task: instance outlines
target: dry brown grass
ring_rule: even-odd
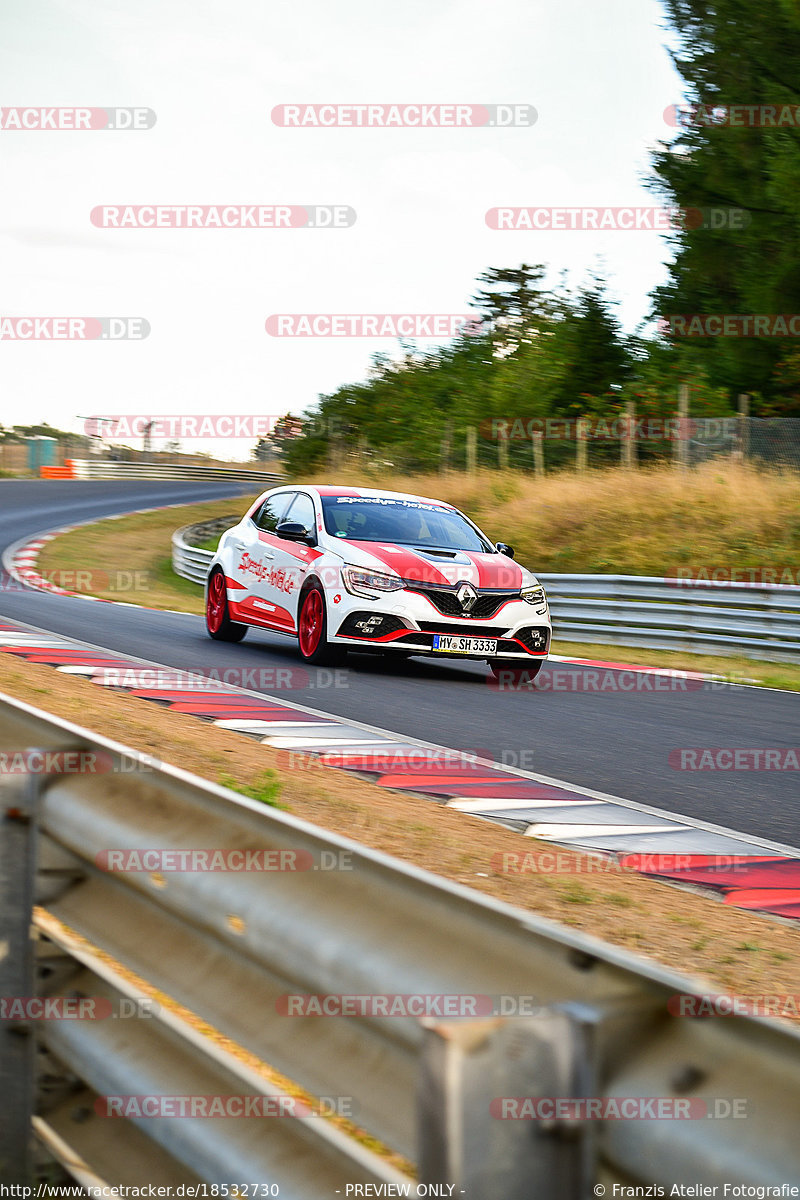
[[[633,471],[611,469],[578,475],[573,471],[554,473],[537,482],[529,473],[482,471],[473,477],[458,473],[425,476],[371,475],[371,485],[433,496],[455,504],[480,524],[491,537],[514,544],[518,559],[532,569],[547,572],[596,572],[660,576],[677,567],[697,570],[718,567],[754,568],[800,566],[800,474],[757,469],[728,462],[680,471],[668,465]],[[338,472],[336,482],[364,484],[369,471]]]

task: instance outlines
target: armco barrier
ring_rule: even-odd
[[[30,1183],[29,1126],[74,1177],[105,1185],[268,1182],[292,1200],[351,1195],[463,1194],[473,1200],[581,1200],[617,1183],[655,1189],[793,1184],[800,1168],[800,1035],[790,1026],[752,1016],[676,1016],[676,996],[708,992],[704,984],[383,855],[134,752],[7,697],[0,697],[0,751],[82,750],[106,764],[104,773],[49,773],[14,773],[0,781],[4,826],[0,846],[0,904],[5,952],[0,958],[0,997],[94,998],[109,1013],[136,1010],[145,988],[161,1001],[127,1020],[43,1020],[32,1038],[24,1021],[0,1021],[0,1177],[4,1183]],[[273,1119],[176,1117],[103,1119],[96,1109],[103,1096],[279,1096],[257,1067],[266,1062],[315,1097],[348,1098],[354,1125],[415,1162],[424,1190],[342,1128],[313,1115]],[[339,869],[219,872],[109,872],[104,853],[114,847],[186,851],[197,847],[284,852]],[[458,1018],[349,1014],[321,1017],[284,1016],[287,994],[491,998],[481,1015]],[[497,1119],[501,1097],[593,1098],[607,1109],[636,1097],[681,1104],[698,1118],[590,1119]],[[32,901],[37,942],[35,959],[29,935]]]
[[[213,555],[210,551],[198,548],[196,543],[205,541],[212,537],[219,537],[224,530],[238,523],[240,516],[232,515],[182,527],[172,535],[172,560],[175,573],[198,584],[204,585]]]
[[[220,479],[250,482],[262,486],[262,491],[282,481],[284,475],[244,468],[134,462],[123,462],[87,459],[83,460],[72,460],[76,478],[85,480],[94,479],[125,479],[195,481]]]
[[[730,585],[703,581],[682,587],[663,578],[633,576],[541,573],[537,576],[546,587],[550,603],[555,636],[561,640],[661,649],[674,649],[721,655],[735,654],[762,660],[797,660],[800,655],[800,587],[777,585]],[[188,545],[191,540],[201,540],[202,527],[185,526],[172,537],[173,569],[177,574],[203,585],[213,555]]]
[[[800,587],[779,585],[732,585],[698,580],[685,585],[663,578],[620,575],[540,574],[549,596],[559,639],[661,649],[673,648],[711,654],[736,654],[763,660],[797,660],[800,655]]]

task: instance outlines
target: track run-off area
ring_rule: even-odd
[[[16,622],[146,662],[218,678],[233,670],[232,680],[249,691],[428,744],[433,743],[595,792],[786,846],[800,846],[797,771],[767,767],[784,756],[748,755],[748,769],[690,769],[706,749],[790,750],[798,744],[800,697],[795,693],[652,674],[645,671],[549,662],[531,690],[498,690],[484,663],[414,658],[398,663],[365,654],[350,654],[345,668],[334,671],[302,665],[292,640],[252,628],[241,645],[225,645],[208,639],[202,617],[123,604],[100,603],[23,588],[4,572],[0,581],[0,620]],[[253,485],[223,483],[0,481],[0,549],[54,528],[138,510],[250,494]],[[125,562],[108,562],[109,570],[124,570]]]

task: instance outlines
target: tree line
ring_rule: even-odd
[[[584,417],[614,420],[633,401],[638,417],[664,419],[675,412],[678,384],[689,384],[692,416],[722,416],[734,413],[741,393],[750,396],[750,413],[759,417],[800,416],[800,343],[790,337],[679,337],[662,324],[651,336],[622,334],[605,280],[596,276],[578,290],[545,288],[546,265],[524,264],[485,271],[472,300],[478,323],[447,344],[422,351],[402,342],[400,356],[375,355],[365,378],[319,398],[301,436],[285,439],[285,458],[290,469],[304,470],[331,460],[332,446],[363,447],[380,459],[407,469],[427,469],[444,464],[457,466],[470,428],[486,433],[492,422]],[[800,314],[800,28],[800,9],[795,0],[776,0],[767,13],[755,0],[663,0],[667,17],[677,37],[672,59],[684,82],[685,97],[675,114],[676,134],[661,143],[653,155],[650,185],[659,202],[693,213],[738,212],[743,218],[733,222],[683,221],[671,234],[668,282],[654,291],[640,327],[672,314]],[[666,451],[655,445],[644,448],[645,456]]]

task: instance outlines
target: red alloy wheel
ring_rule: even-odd
[[[207,623],[209,630],[213,633],[218,632],[222,625],[225,613],[226,601],[226,592],[224,578],[221,572],[216,571],[209,582],[207,604]]]
[[[313,655],[319,646],[323,631],[324,617],[322,594],[314,587],[306,595],[301,612],[298,631],[300,648],[304,657],[309,658]]]

